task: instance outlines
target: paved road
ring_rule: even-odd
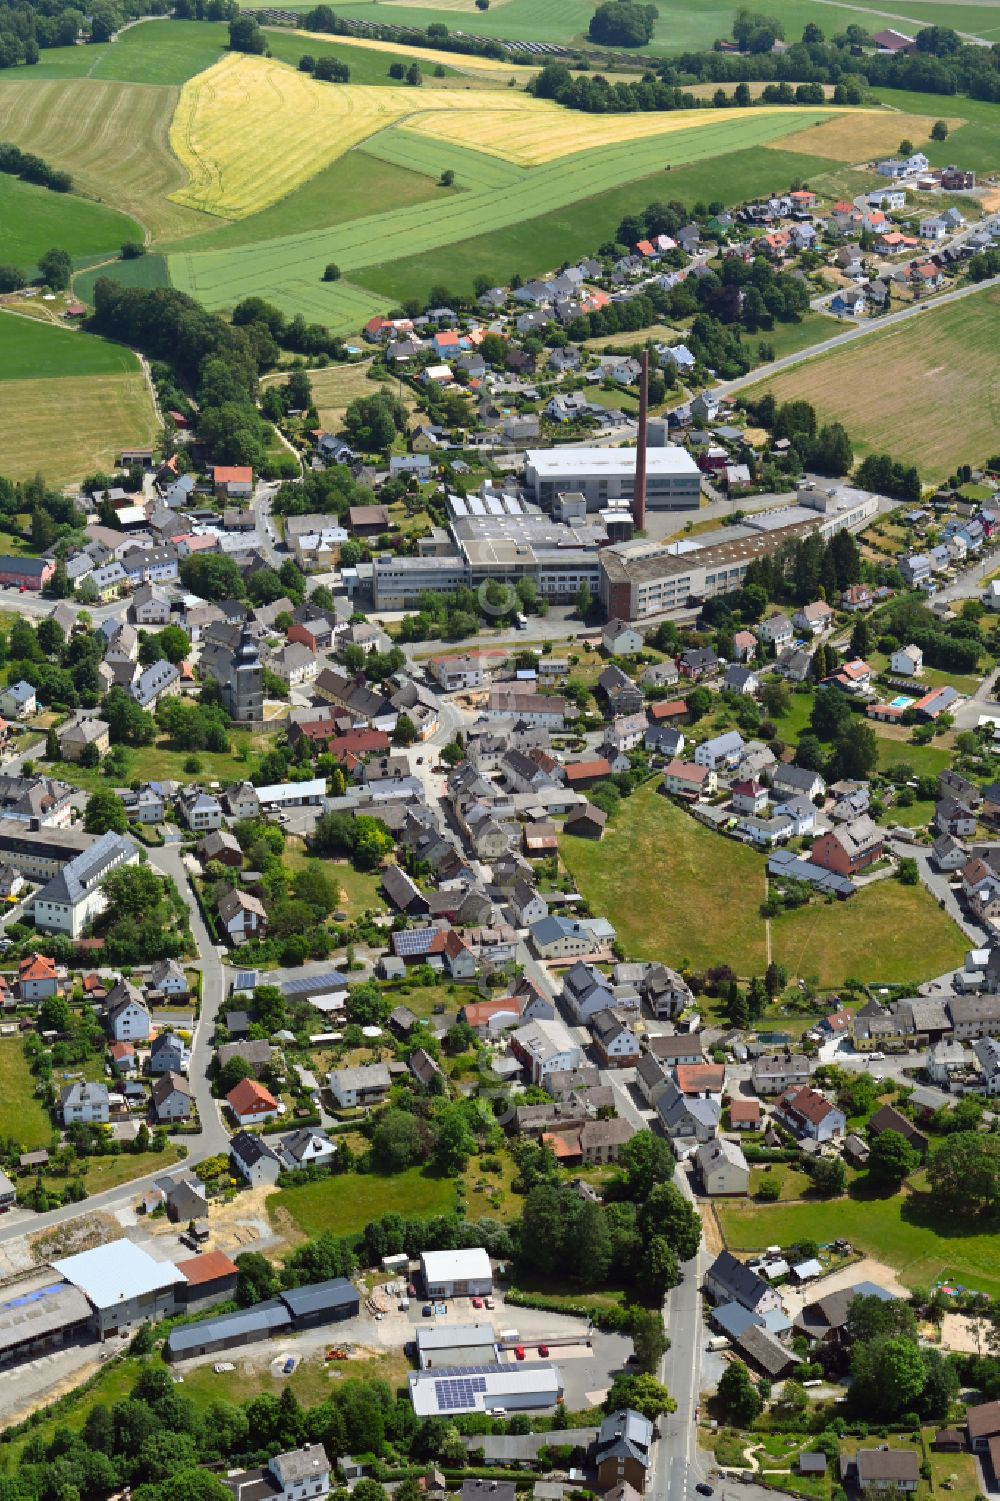
[[[160,873],[171,877],[188,907],[190,924],[200,962],[202,981],[201,1007],[192,1042],[189,1076],[202,1128],[198,1136],[184,1138],[191,1148],[190,1156],[196,1160],[228,1150],[228,1135],[222,1123],[218,1101],[212,1097],[208,1076],[212,1053],[212,1039],[219,1010],[225,998],[226,984],[224,967],[219,951],[211,941],[186,874],[178,847],[169,845],[149,851],[150,862]]]
[[[773,375],[887,328],[893,327],[923,314],[928,310],[961,300],[980,290],[1000,285],[1000,276],[977,283],[964,286],[945,293],[930,302],[920,302],[866,323],[853,326],[824,341],[778,359],[767,365],[758,367],[747,375],[721,384],[714,389],[717,395],[728,395],[745,388],[757,384]]]

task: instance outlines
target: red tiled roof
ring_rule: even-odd
[[[225,1277],[238,1275],[238,1268],[231,1259],[220,1250],[211,1250],[194,1257],[176,1262],[177,1269],[182,1272],[189,1285],[196,1286]]]
[[[253,1080],[243,1079],[227,1096],[227,1102],[236,1114],[241,1116],[258,1113],[267,1110],[276,1110],[277,1102],[267,1089]]]
[[[249,466],[215,466],[213,470],[213,480],[215,484],[226,483],[240,483],[251,484],[253,479],[253,469]]]

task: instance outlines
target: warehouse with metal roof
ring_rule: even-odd
[[[564,1394],[559,1368],[547,1363],[530,1362],[517,1365],[435,1369],[412,1372],[408,1378],[411,1402],[418,1417],[436,1417],[475,1412],[495,1413],[553,1408]]]
[[[53,1270],[83,1294],[94,1311],[94,1321],[99,1335],[146,1321],[154,1323],[177,1312],[177,1292],[186,1282],[184,1274],[171,1262],[157,1260],[147,1252],[127,1239],[121,1239],[51,1263]]]
[[[288,1290],[278,1296],[249,1308],[172,1330],[166,1342],[165,1354],[168,1360],[186,1359],[249,1344],[284,1332],[319,1326],[357,1316],[360,1309],[360,1295],[349,1279],[338,1278]]]

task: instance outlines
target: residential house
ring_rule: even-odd
[[[612,617],[602,629],[601,642],[603,650],[610,656],[619,656],[636,655],[642,651],[645,643],[641,633],[633,626],[621,620]]]
[[[217,911],[220,922],[231,944],[237,947],[255,937],[265,935],[267,927],[267,915],[264,906],[256,896],[241,890],[231,889],[219,899]]]
[[[108,1087],[103,1083],[77,1082],[63,1088],[60,1093],[60,1110],[64,1126],[78,1123],[85,1124],[107,1124],[110,1119],[110,1104]]]
[[[148,1071],[152,1074],[157,1075],[169,1073],[186,1074],[190,1066],[190,1049],[178,1034],[167,1031],[159,1032],[151,1047],[148,1065]]]
[[[832,607],[825,601],[815,601],[799,609],[792,617],[794,626],[802,633],[815,637],[830,629],[835,621]]]
[[[230,1155],[239,1172],[251,1187],[270,1186],[275,1185],[282,1170],[282,1160],[261,1135],[242,1130],[233,1135],[230,1141]]]
[[[695,801],[703,797],[710,796],[715,792],[717,785],[717,776],[715,770],[703,765],[697,765],[676,759],[666,766],[662,785],[668,794],[679,796]]]
[[[794,632],[792,624],[788,617],[780,613],[776,613],[761,623],[757,628],[757,634],[760,640],[773,648],[775,654],[792,644],[794,637]]]
[[[388,1094],[391,1083],[391,1077],[387,1066],[383,1062],[335,1070],[328,1075],[328,1083],[336,1105],[341,1110],[370,1106],[382,1103]]]
[[[923,653],[919,647],[911,644],[899,648],[891,654],[890,661],[891,672],[899,676],[912,677],[919,676],[923,669]]]
[[[740,1261],[728,1251],[722,1251],[705,1274],[705,1290],[716,1304],[734,1303],[763,1317],[769,1314],[780,1314],[782,1310],[781,1298],[777,1290],[755,1272],[745,1263]]]
[[[695,1154],[695,1158],[704,1193],[710,1196],[743,1195],[748,1192],[750,1173],[749,1166],[739,1145],[722,1137],[700,1145]]]
[[[775,1117],[780,1120],[797,1136],[809,1138],[820,1143],[842,1137],[846,1130],[846,1119],[843,1113],[822,1095],[807,1086],[789,1088],[779,1098],[774,1107]]]
[[[802,1087],[808,1082],[811,1072],[809,1059],[805,1055],[787,1052],[782,1054],[764,1054],[753,1063],[751,1074],[753,1086],[757,1094],[763,1096],[784,1093],[790,1089]]]
[[[20,998],[24,1002],[39,1002],[58,993],[60,986],[58,970],[55,960],[48,956],[40,953],[32,953],[22,958],[18,965],[18,986]]]
[[[696,747],[694,756],[695,764],[715,772],[736,766],[745,750],[745,742],[738,731],[732,730],[706,740]]]
[[[277,1118],[279,1111],[278,1101],[274,1097],[262,1084],[245,1077],[226,1095],[226,1101],[238,1126],[245,1127],[260,1125]]]
[[[96,718],[76,717],[57,734],[60,754],[64,761],[79,763],[92,745],[98,757],[104,756],[110,748],[110,727],[105,721]]]
[[[182,1075],[168,1071],[155,1080],[151,1092],[152,1112],[157,1123],[161,1124],[189,1120],[191,1115],[192,1091],[187,1079]]]
[[[844,877],[851,877],[863,871],[879,860],[884,852],[884,833],[869,816],[865,815],[821,835],[815,840],[808,857],[810,862]]]
[[[628,1484],[641,1494],[645,1489],[652,1465],[652,1445],[655,1429],[650,1421],[631,1408],[609,1414],[602,1421],[594,1447],[593,1460],[599,1490],[604,1493],[617,1485]]]

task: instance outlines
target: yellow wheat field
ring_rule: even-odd
[[[847,163],[861,163],[897,154],[900,142],[907,138],[918,147],[929,141],[932,117],[895,112],[852,111],[814,127],[789,135],[769,144],[782,150],[820,156]],[[948,118],[949,129],[958,129],[962,121]]]
[[[345,152],[385,128],[405,120],[408,128],[434,139],[455,142],[528,168],[593,149],[719,124],[745,112],[720,110],[680,111],[664,114],[586,115],[521,92],[503,91],[494,110],[486,107],[482,93],[424,87],[417,90],[320,83],[284,63],[234,52],[184,85],[170,130],[170,144],[189,175],[189,183],[172,194],[174,202],[231,219],[242,219],[281,199]],[[755,108],[755,120],[766,114],[793,115],[789,107]]]
[[[635,113],[610,115],[582,114],[542,100],[522,95],[503,100],[503,107],[497,111],[478,110],[462,121],[461,145],[526,167],[542,165],[580,152],[722,124],[737,117],[746,120],[746,110],[682,110],[666,113]],[[454,140],[453,128],[440,113],[424,111],[407,122],[407,129],[443,141]],[[763,106],[753,109],[752,120],[775,114],[789,115],[791,107]],[[815,114],[815,109],[803,113]]]
[[[297,30],[295,35],[326,42],[335,42],[337,46],[354,46],[365,50],[384,52],[397,56],[410,56],[424,63],[442,64],[460,71],[490,73],[500,76],[505,80],[513,73],[535,74],[538,68],[518,68],[499,60],[440,49],[417,47],[358,36],[340,35]],[[435,4],[435,9],[474,9],[474,0],[452,0],[453,3]],[[420,5],[424,0],[400,0],[401,4]],[[507,0],[495,0],[499,5]]]

